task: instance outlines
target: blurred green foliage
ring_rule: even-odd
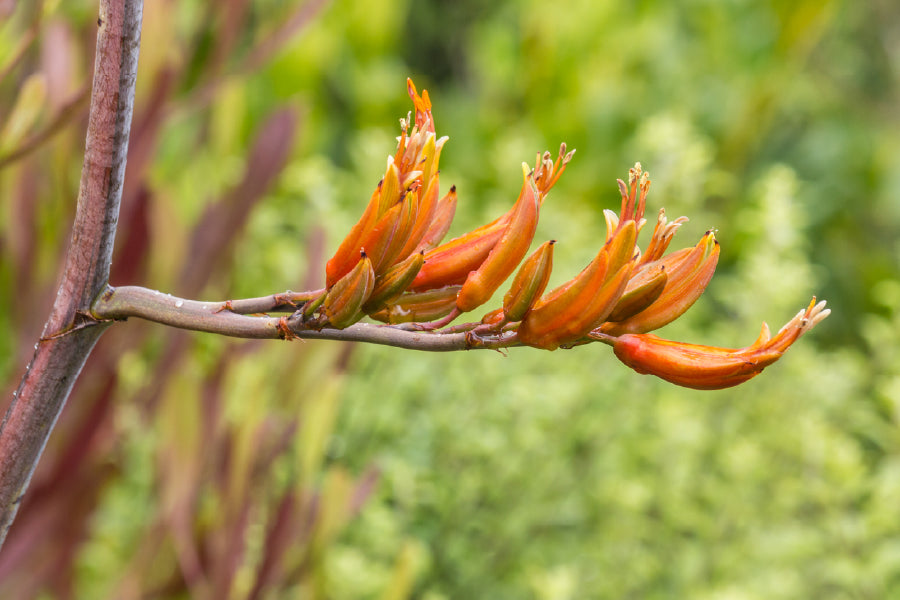
[[[354,347],[347,356],[330,344],[254,345],[184,335],[176,368],[161,369],[173,337],[157,327],[128,323],[104,338],[116,388],[109,440],[94,451],[111,470],[86,515],[69,588],[79,597],[165,595],[186,560],[165,535],[147,534],[146,521],[179,530],[158,513],[185,517],[197,538],[228,520],[239,476],[215,491],[197,483],[214,458],[203,447],[201,406],[221,400],[220,424],[241,448],[265,421],[301,420],[297,437],[251,494],[259,506],[246,530],[247,548],[230,597],[246,597],[273,505],[260,498],[293,489],[341,505],[352,483],[375,464],[382,477],[356,518],[318,514],[318,525],[296,540],[305,575],[269,592],[328,598],[707,598],[888,598],[900,594],[900,185],[900,14],[891,0],[618,2],[424,2],[335,0],[258,64],[248,60],[297,9],[282,1],[234,2],[243,12],[233,32],[216,2],[147,2],[138,89],[138,116],[146,114],[168,68],[177,72],[143,177],[150,242],[134,282],[182,295],[192,286],[177,275],[192,259],[191,234],[241,180],[257,131],[284,105],[300,115],[297,136],[281,173],[218,253],[209,279],[194,291],[205,298],[254,296],[321,282],[320,230],[330,253],[361,211],[392,149],[398,119],[412,109],[404,92],[407,75],[431,93],[438,133],[451,136],[442,156],[442,181],[459,186],[460,208],[451,234],[463,232],[503,212],[518,192],[519,164],[564,141],[579,152],[543,208],[538,239],[558,239],[553,283],[567,280],[595,253],[604,232],[602,208],[617,208],[615,181],[638,159],[653,178],[647,213],[690,216],[674,247],[690,245],[713,226],[723,247],[719,270],[700,303],[661,335],[690,342],[740,347],[752,342],[763,319],[777,328],[815,295],[828,300],[834,314],[761,376],[737,389],[707,393],[683,390],[626,369],[600,344],[567,351],[426,355],[378,347]],[[4,196],[0,327],[18,334],[0,341],[2,373],[13,384],[41,325],[47,301],[21,298],[24,277],[35,293],[52,289],[76,194],[81,132],[74,126],[60,133],[33,157],[0,172]],[[41,40],[47,50],[50,29],[64,31],[75,56],[90,56],[95,12],[90,2],[46,2]],[[8,122],[19,90],[37,93],[23,76],[2,81],[3,115]],[[0,58],[13,54],[23,15],[14,15],[0,28]],[[4,152],[41,118],[21,111],[0,142]],[[179,485],[198,487],[200,501],[188,512],[170,511]],[[84,82],[90,59],[72,60],[70,79]],[[22,242],[22,206],[35,236]],[[31,192],[26,185],[43,165],[48,173]],[[154,583],[152,590],[128,588],[133,582]],[[25,194],[35,205],[8,200]]]

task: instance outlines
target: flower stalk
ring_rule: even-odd
[[[791,344],[829,314],[824,302],[812,303],[773,338],[765,325],[757,343],[742,349],[728,349],[669,341],[650,333],[679,318],[701,297],[715,271],[721,249],[714,230],[707,231],[694,246],[667,251],[686,216],[669,221],[661,208],[649,242],[643,252],[636,242],[643,225],[651,179],[638,162],[618,184],[621,200],[619,213],[605,209],[606,240],[592,261],[578,274],[542,297],[553,267],[553,241],[545,242],[525,260],[534,237],[542,204],[575,154],[562,144],[555,161],[549,152],[538,154],[533,169],[524,164],[523,183],[518,198],[508,211],[487,224],[441,244],[455,213],[458,200],[456,186],[440,196],[439,157],[448,137],[437,137],[430,96],[408,80],[407,88],[415,113],[402,120],[397,149],[387,158],[386,169],[361,216],[326,265],[324,289],[311,292],[273,294],[262,298],[206,303],[172,298],[139,287],[109,288],[95,302],[91,317],[101,320],[141,317],[174,326],[243,337],[358,340],[433,351],[529,346],[547,350],[576,347],[598,341],[611,345],[617,358],[639,373],[651,374],[678,385],[698,389],[719,389],[745,382],[779,359]],[[461,315],[482,308],[517,270],[501,305],[474,321],[442,329]],[[367,317],[382,324],[357,323]],[[290,312],[291,316],[268,316],[278,312]]]

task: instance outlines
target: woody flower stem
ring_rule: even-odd
[[[325,328],[317,329],[306,326],[298,316],[284,317],[254,316],[240,313],[238,309],[252,306],[263,311],[280,311],[285,309],[282,299],[292,293],[273,295],[256,299],[237,300],[224,302],[205,302],[180,298],[138,286],[123,286],[115,288],[109,287],[99,296],[92,309],[93,318],[118,320],[136,317],[174,327],[242,338],[269,339],[320,339],[344,341],[358,341],[421,351],[442,352],[478,349],[499,349],[519,344],[514,336],[483,338],[462,333],[435,333],[401,329],[391,326],[358,323],[344,329]]]
[[[0,428],[0,546],[5,538],[48,438],[77,377],[94,345],[106,326],[89,316],[90,305],[107,283],[121,198],[133,108],[142,16],[142,0],[100,0],[96,54],[84,160],[74,224],[64,270],[56,298],[42,335]]]

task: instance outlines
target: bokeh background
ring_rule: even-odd
[[[567,280],[587,262],[603,239],[602,208],[618,208],[615,180],[638,160],[653,178],[648,211],[690,216],[673,247],[693,245],[706,229],[716,227],[723,251],[717,275],[697,305],[661,335],[690,342],[742,347],[754,340],[763,319],[778,328],[815,295],[828,300],[834,314],[761,376],[737,389],[699,393],[631,372],[602,344],[551,353],[529,349],[437,355],[330,342],[250,342],[182,332],[136,321],[111,327],[95,350],[59,423],[0,557],[0,596],[7,598],[510,598],[880,599],[900,596],[900,10],[894,0],[710,0],[615,2],[323,0],[155,0],[146,3],[135,115],[112,284],[140,284],[187,297],[225,299],[321,286],[324,261],[368,201],[407,111],[406,76],[431,92],[438,133],[451,136],[442,156],[442,180],[459,188],[460,206],[451,235],[466,231],[504,212],[518,193],[521,162],[564,141],[579,152],[544,206],[537,240],[559,239],[553,283]],[[70,229],[80,169],[98,7],[90,1],[0,1],[0,373],[7,405],[48,313]]]

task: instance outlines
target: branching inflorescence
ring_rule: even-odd
[[[684,217],[669,221],[660,209],[648,247],[642,252],[635,242],[642,228],[650,179],[639,163],[629,171],[628,181],[618,181],[622,202],[619,214],[605,210],[606,241],[591,262],[571,280],[544,295],[553,264],[554,240],[543,243],[528,257],[543,202],[575,153],[562,145],[555,160],[549,152],[539,155],[533,168],[523,163],[523,185],[514,206],[496,220],[441,245],[456,211],[457,194],[454,186],[442,197],[439,190],[439,158],[447,137],[436,137],[430,97],[407,82],[415,113],[402,120],[397,152],[388,157],[386,170],[361,217],[327,263],[324,289],[311,292],[277,294],[263,298],[211,303],[177,300],[165,307],[143,288],[110,288],[95,302],[93,316],[99,319],[139,316],[181,327],[251,337],[354,339],[427,350],[498,348],[525,345],[552,351],[598,341],[611,345],[617,358],[638,372],[655,375],[675,384],[698,389],[721,389],[747,381],[775,361],[797,339],[829,314],[824,302],[813,301],[772,338],[765,323],[757,341],[743,349],[726,349],[668,341],[649,333],[677,319],[700,297],[713,275],[720,252],[714,231],[707,231],[695,246],[665,253]],[[481,321],[449,326],[456,319],[485,305],[519,267],[500,307],[484,315]],[[292,312],[290,317],[273,318],[256,312]],[[366,316],[383,325],[357,324]]]

